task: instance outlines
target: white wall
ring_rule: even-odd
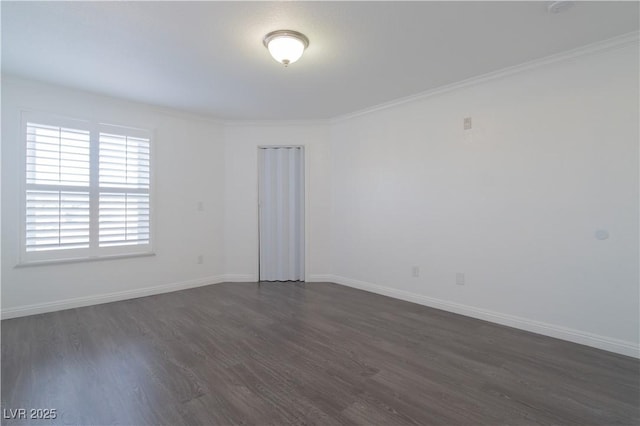
[[[220,123],[188,115],[13,78],[2,81],[2,301],[3,317],[102,301],[110,293],[114,299],[218,281],[249,281],[257,279],[257,147],[263,145],[305,145],[307,169],[307,277],[309,281],[329,280],[638,357],[639,324],[638,227],[639,84],[638,45],[575,57],[350,118],[311,123]],[[21,107],[156,129],[156,257],[17,268],[19,177],[16,164]],[[462,118],[473,117],[472,135],[462,131]],[[593,237],[597,229],[609,230],[610,238],[601,242]],[[456,271],[466,273],[466,285],[455,285]],[[411,277],[411,266],[420,266],[420,277]],[[196,264],[197,254],[204,254],[204,265]],[[199,200],[204,202],[205,211],[196,211]]]
[[[3,76],[2,87],[2,308],[5,317],[134,296],[221,280],[223,272],[223,241],[224,148],[222,126],[215,122],[184,114],[165,112],[144,105],[116,100],[58,87]],[[156,232],[154,246],[157,256],[117,260],[106,260],[45,266],[16,267],[20,224],[18,203],[21,176],[17,168],[21,145],[20,138],[20,109],[28,109],[136,127],[150,128],[155,131],[152,153],[155,164],[155,180],[154,184]],[[203,255],[204,264],[196,264],[199,253]],[[198,201],[203,201],[204,211],[197,211]]]
[[[637,356],[639,331],[638,220],[638,145],[639,141],[638,78],[638,45],[570,59],[338,122],[332,129],[331,165],[332,187],[332,269],[335,281],[419,302]],[[465,116],[473,117],[473,137],[466,136],[461,127]],[[593,237],[597,229],[609,230],[610,238],[601,242]],[[466,286],[456,285],[456,272],[466,273]],[[411,278],[411,267],[420,266],[420,278]]]
[[[225,269],[228,279],[238,281],[256,281],[258,274],[258,212],[257,208],[258,168],[258,147],[273,145],[303,145],[305,149],[306,180],[306,274],[309,281],[320,280],[330,271],[329,258],[330,231],[328,206],[330,194],[328,127],[319,123],[265,124],[238,123],[225,126],[225,167],[226,171],[225,218]]]

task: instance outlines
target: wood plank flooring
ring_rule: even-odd
[[[275,425],[292,424],[433,425],[638,425],[640,421],[640,364],[638,360],[329,283],[241,283],[226,283],[161,295],[2,321],[2,424],[163,425]],[[56,409],[56,420],[10,419],[10,409],[38,409]]]

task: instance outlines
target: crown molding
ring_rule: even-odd
[[[225,119],[206,114],[163,107],[156,105],[111,96],[100,93],[42,81],[30,79],[14,75],[2,73],[2,84],[13,84],[20,83],[34,86],[41,84],[85,93],[114,101],[140,105],[154,112],[174,117],[186,119],[195,119],[227,127],[317,126],[334,124],[382,110],[432,97],[489,81],[498,79],[547,65],[597,53],[613,50],[635,44],[640,41],[640,32],[636,31],[626,34],[520,64],[484,74],[390,101],[327,119],[273,120],[257,120]]]
[[[498,70],[418,93],[386,102],[370,107],[335,117],[328,121],[332,124],[343,122],[351,119],[412,102],[418,101],[471,86],[498,79],[548,65],[580,57],[613,50],[635,44],[640,41],[640,32],[635,31],[626,34],[573,49]]]
[[[333,119],[311,119],[289,120],[226,120],[222,122],[225,127],[267,127],[290,126],[319,126],[331,124]]]
[[[7,73],[0,73],[1,77],[2,85],[23,85],[31,87],[44,86],[59,90],[68,90],[90,96],[97,97],[107,100],[114,103],[126,104],[139,106],[156,113],[176,118],[202,121],[212,124],[223,125],[224,121],[216,117],[200,113],[161,106],[124,98],[117,97],[98,92],[70,86],[38,80]]]

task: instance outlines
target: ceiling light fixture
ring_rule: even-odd
[[[290,30],[278,30],[269,33],[263,38],[263,43],[275,60],[281,63],[286,67],[290,64],[296,62],[302,55],[304,51],[309,45],[309,40],[305,35],[299,32]]]

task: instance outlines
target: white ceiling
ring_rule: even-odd
[[[524,62],[638,30],[639,2],[576,2],[563,13],[547,14],[547,2],[63,2],[2,2],[2,72],[119,97],[229,119],[312,119],[331,118]],[[311,44],[300,61],[286,68],[273,61],[262,44],[263,35],[275,29],[293,29],[307,34]]]

